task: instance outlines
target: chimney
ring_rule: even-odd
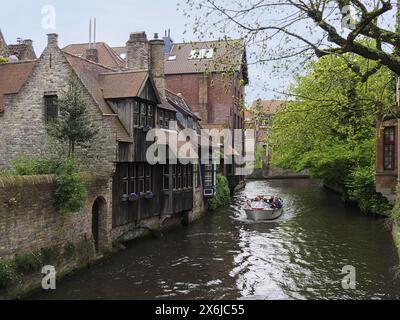
[[[126,65],[128,69],[133,71],[144,70],[149,70],[149,43],[145,32],[136,32],[130,34],[130,38],[126,44],[126,49],[127,53],[126,58]]]
[[[30,39],[25,39],[24,41],[23,39],[23,44],[28,45],[26,46],[32,47],[33,45],[33,41]]]
[[[58,34],[52,33],[47,35],[48,37],[48,47],[50,48],[54,48],[58,47]]]
[[[154,40],[150,40],[150,73],[155,83],[157,89],[161,97],[165,97],[165,65],[164,46],[165,48],[164,40],[158,39],[158,34],[154,34]]]
[[[99,62],[98,54],[98,50],[95,48],[90,48],[86,50],[86,59],[94,62],[97,63]]]
[[[165,32],[165,36],[163,38],[165,45],[164,53],[170,53],[172,49],[173,45],[173,41],[170,35],[170,30],[166,30]]]

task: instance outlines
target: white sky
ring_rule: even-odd
[[[112,46],[118,46],[125,45],[130,33],[136,31],[146,31],[148,37],[152,38],[154,33],[158,33],[162,36],[166,29],[171,29],[171,35],[175,42],[196,40],[196,37],[190,34],[190,28],[185,26],[188,21],[177,8],[177,2],[181,0],[70,0],[24,0],[17,3],[10,1],[2,1],[0,12],[0,26],[7,43],[15,43],[18,37],[33,40],[36,53],[40,55],[46,45],[47,38],[45,34],[55,32],[59,34],[59,43],[61,48],[71,43],[77,43],[88,42],[88,31],[89,19],[93,17],[97,18],[97,41],[103,41]],[[282,90],[285,84],[278,80],[272,82],[267,73],[261,80],[255,78],[256,68],[254,65],[250,70],[250,84],[246,90],[248,104],[257,98],[270,99],[275,98],[272,90],[264,90],[263,86],[272,87]],[[42,28],[43,15],[42,10],[45,5],[52,5],[56,10],[56,30],[51,30]],[[184,35],[185,30],[189,31]]]

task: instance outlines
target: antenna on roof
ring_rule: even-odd
[[[96,33],[97,29],[96,22],[96,18],[93,18],[93,43],[92,40],[92,17],[89,21],[89,49],[96,49]]]
[[[96,49],[96,18],[94,18],[94,36],[93,49]]]
[[[90,50],[92,46],[91,42],[92,44],[92,19],[90,19],[89,22],[89,48]]]

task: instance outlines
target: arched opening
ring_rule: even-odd
[[[99,244],[101,240],[101,221],[104,215],[106,208],[106,202],[104,198],[100,197],[95,200],[95,201],[92,208],[92,233],[96,252],[98,252],[100,247]]]

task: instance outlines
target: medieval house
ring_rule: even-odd
[[[243,104],[245,96],[245,87],[248,83],[248,74],[245,48],[241,40],[229,40],[189,43],[174,43],[168,31],[162,39],[164,46],[164,80],[166,88],[184,97],[193,112],[201,121],[202,127],[206,129],[232,129],[244,129],[244,111]],[[102,42],[98,42],[94,45],[99,49],[98,63],[113,68],[119,68],[121,60],[127,61],[129,54],[126,47],[110,47]],[[221,165],[222,173],[228,178],[231,190],[244,181],[244,177],[235,175],[236,166],[232,158],[232,164]],[[86,57],[86,49],[90,44],[72,44],[62,50],[81,57]],[[140,61],[140,59],[130,59],[134,61]]]
[[[167,133],[176,132],[185,128],[200,129],[199,119],[182,96],[165,89],[164,43],[160,38],[148,41],[145,32],[132,33],[126,45],[127,54],[123,65],[115,54],[107,55],[107,46],[88,46],[84,55],[67,52],[75,46],[70,46],[64,51],[59,48],[57,34],[48,34],[48,45],[39,59],[0,64],[0,169],[9,168],[12,160],[24,155],[38,155],[46,151],[48,138],[46,129],[48,121],[58,116],[57,100],[67,87],[71,76],[80,82],[88,104],[90,118],[100,130],[90,146],[77,149],[77,157],[85,160],[85,170],[105,178],[105,184],[91,195],[92,212],[88,213],[87,219],[91,221],[92,229],[87,231],[99,252],[109,250],[112,242],[133,239],[144,229],[158,228],[173,221],[188,220],[195,218],[204,210],[204,199],[214,195],[215,169],[197,165],[173,163],[149,165],[146,158],[146,148],[153,142],[146,141],[146,132],[152,128],[159,128]],[[204,196],[206,183],[211,192]],[[108,65],[102,65],[103,59],[108,59]]]

